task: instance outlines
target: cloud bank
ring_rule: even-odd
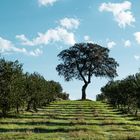
[[[16,38],[20,41],[21,45],[30,46],[49,45],[47,44],[51,43],[60,42],[65,44],[66,45],[74,45],[76,43],[75,38],[75,36],[72,30],[72,29],[76,29],[78,28],[80,23],[78,19],[70,18],[64,18],[59,21],[59,25],[56,28],[47,30],[45,33],[38,33],[36,37],[32,39],[31,40],[27,38],[24,34],[16,35]]]
[[[109,3],[111,2],[107,3],[102,3],[99,8],[99,11],[104,12],[102,11],[111,12],[113,14],[114,18],[114,20],[118,23],[119,27],[123,28],[127,27],[125,26],[127,25],[131,26],[134,21],[135,23],[135,18],[130,10],[131,10],[131,2],[127,1],[125,1],[121,3]]]
[[[0,53],[4,54],[15,53],[16,52],[17,53],[21,53],[27,55],[34,56],[38,56],[42,54],[43,53],[42,50],[41,50],[38,48],[32,51],[27,51],[27,49],[23,48],[19,48],[15,47],[15,45],[9,40],[5,39],[1,37],[0,38]]]

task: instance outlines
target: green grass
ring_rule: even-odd
[[[10,118],[0,118],[0,140],[140,140],[140,121],[135,119],[134,117],[130,117],[122,114],[106,104],[100,102],[88,101],[62,101],[53,103],[49,106],[41,109],[36,113],[32,113],[26,112],[21,114],[16,117]]]

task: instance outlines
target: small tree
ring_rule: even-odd
[[[68,49],[62,51],[58,56],[63,62],[61,64],[57,65],[56,69],[58,72],[58,74],[64,76],[65,80],[68,81],[73,80],[71,79],[75,78],[84,82],[84,84],[82,88],[82,100],[85,100],[86,98],[86,89],[89,84],[90,82],[91,84],[91,78],[94,74],[97,77],[104,77],[115,78],[113,77],[117,76],[116,67],[117,69],[118,64],[114,59],[109,57],[109,49],[103,47],[99,45],[90,43],[78,43]]]
[[[13,80],[15,80],[18,74],[21,73],[22,73],[22,65],[17,61],[11,62],[13,61],[6,61],[6,60],[2,58],[1,60],[0,58],[0,108],[2,112],[2,116],[4,116],[5,117],[10,109],[11,109],[13,105],[13,100],[12,100],[13,98],[16,102],[17,97],[15,95],[13,91],[17,91],[16,90],[12,90],[18,88],[18,85],[14,84],[13,85]]]
[[[35,111],[37,111],[37,108],[40,103],[42,100],[42,98],[44,98],[42,94],[43,94],[43,85],[44,77],[42,76],[38,73],[34,72],[33,74],[26,73],[26,92],[27,96],[26,94],[27,98],[27,109],[25,110],[30,111],[28,110],[33,109]]]

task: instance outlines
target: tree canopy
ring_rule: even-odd
[[[113,81],[108,82],[105,86],[101,88],[101,94],[97,95],[97,100],[105,101],[111,104],[112,106],[117,108],[121,110],[126,113],[135,113],[136,116],[140,107],[140,73],[136,73],[135,75],[130,75],[125,78],[121,80]]]
[[[103,47],[97,44],[87,43],[78,43],[68,49],[61,51],[59,55],[58,53],[58,56],[62,62],[58,65],[57,64],[56,70],[57,70],[59,75],[64,77],[65,80],[68,81],[72,80],[74,78],[80,80],[81,80],[85,83],[84,84],[82,88],[82,99],[85,100],[86,98],[86,89],[89,83],[91,83],[91,78],[93,75],[97,77],[106,77],[113,78],[118,75],[117,74],[116,69],[118,65],[114,58],[109,57],[109,49]]]
[[[43,76],[36,72],[29,74],[31,73],[24,73],[22,68],[22,64],[19,63],[19,61],[8,61],[3,58],[0,58],[0,116],[7,116],[8,112],[14,111],[18,114],[21,109],[24,110],[30,111],[28,110],[37,111],[37,107],[41,107],[57,99],[58,98],[64,99],[68,99],[69,95],[66,93],[64,93],[60,83],[53,81],[47,81]]]

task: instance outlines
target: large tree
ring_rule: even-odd
[[[87,43],[78,43],[68,49],[64,50],[58,54],[58,56],[62,62],[58,65],[57,65],[56,69],[58,72],[58,74],[64,76],[65,80],[68,81],[73,80],[71,79],[75,78],[84,82],[84,84],[82,88],[82,100],[85,100],[86,98],[86,89],[89,84],[90,82],[91,84],[91,78],[93,75],[97,77],[104,77],[115,78],[113,77],[117,76],[116,67],[117,69],[118,64],[114,59],[114,58],[109,57],[109,49],[107,48],[105,48],[97,44]]]

